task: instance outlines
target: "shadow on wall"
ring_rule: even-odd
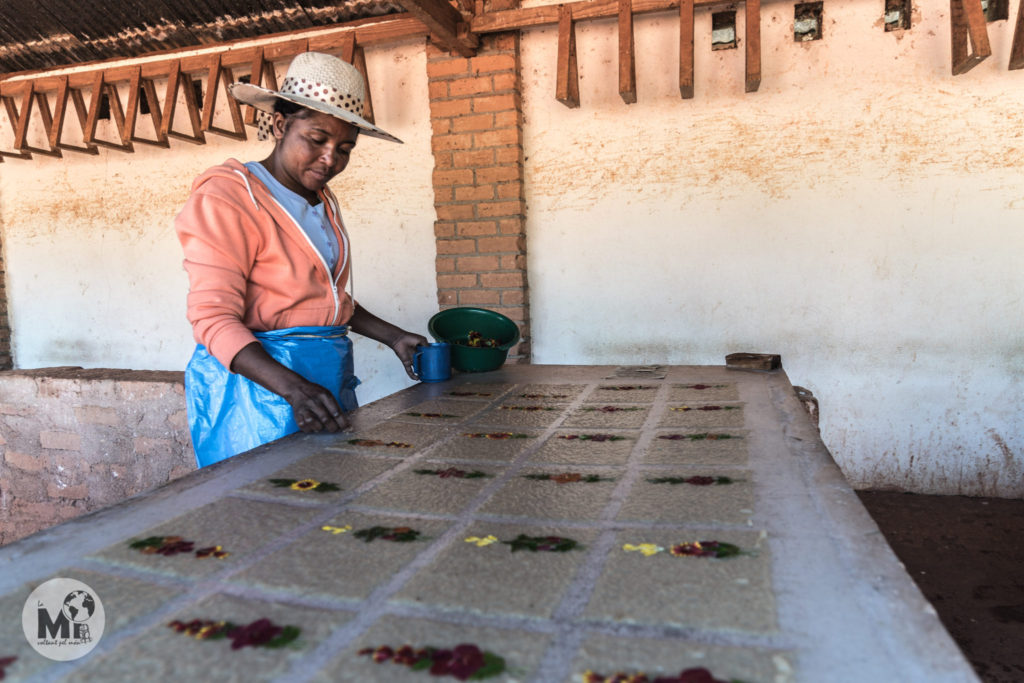
[[[184,398],[184,376],[183,372],[60,367],[0,372],[0,546],[63,521],[108,506],[182,476],[197,468],[188,434]]]

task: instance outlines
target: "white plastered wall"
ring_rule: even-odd
[[[792,39],[793,3],[775,2],[763,5],[763,78],[759,92],[744,95],[743,17],[738,11],[740,50],[710,51],[710,11],[696,11],[696,96],[682,101],[678,91],[678,18],[672,13],[635,18],[638,103],[626,106],[618,96],[615,22],[591,21],[576,25],[582,107],[569,110],[555,99],[556,28],[528,30],[522,40],[530,282],[534,363],[721,364],[727,352],[779,352],[792,383],[806,386],[820,399],[822,437],[853,485],[952,494],[1024,496],[1024,385],[1024,268],[1024,72],[1006,70],[1013,21],[988,24],[995,55],[964,76],[950,76],[948,3],[917,3],[911,31],[884,33],[879,2],[825,2],[824,40],[799,44]]]
[[[29,162],[10,160],[0,165],[0,227],[3,231],[14,358],[19,369],[66,365],[147,369],[183,369],[195,345],[184,313],[188,283],[172,221],[187,197],[192,180],[205,169],[230,157],[245,161],[266,157],[272,142],[256,142],[254,133],[246,143],[207,133],[205,146],[172,139],[170,151],[136,143],[132,154],[102,149],[97,157],[66,152],[63,159],[37,157]],[[341,204],[354,249],[354,284],[356,297],[368,310],[407,329],[426,334],[426,322],[437,309],[434,264],[432,162],[424,45],[418,42],[365,51],[377,124],[405,141],[403,146],[367,137],[360,140],[349,167],[331,185]],[[364,383],[357,393],[364,403],[412,384],[390,350],[354,334],[357,373]],[[175,130],[188,130],[182,101],[177,108]],[[153,136],[148,115],[139,119],[138,135]],[[104,122],[99,130],[100,139],[115,139],[113,126]],[[279,79],[287,64],[280,64]]]

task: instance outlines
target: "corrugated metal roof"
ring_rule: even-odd
[[[385,0],[231,0],[206,0],[196,3],[168,0],[3,0],[0,15],[0,74],[45,69],[103,60],[133,57],[165,50],[195,47],[283,32],[326,26],[404,11],[398,4]]]

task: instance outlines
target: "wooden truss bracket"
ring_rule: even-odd
[[[98,155],[99,151],[95,144],[86,143],[81,145],[60,141],[63,134],[63,125],[68,112],[68,103],[69,97],[75,106],[75,112],[78,116],[78,125],[84,140],[85,134],[85,123],[89,113],[80,89],[69,87],[67,77],[60,79],[53,101],[53,116],[50,122],[47,141],[50,146],[50,150],[65,150],[90,155]],[[36,93],[44,98],[43,93]]]
[[[967,72],[992,54],[986,28],[986,21],[980,0],[950,0],[951,35],[952,49],[952,75],[959,75]]]
[[[626,105],[637,102],[635,64],[635,48],[633,30],[632,0],[618,0],[618,53],[619,93]]]
[[[1018,8],[1018,12],[1010,54],[1008,69],[1013,70],[1024,68],[1024,3],[1021,3]]]
[[[694,0],[680,0],[679,10],[680,32],[679,79],[680,96],[684,99],[690,99],[694,97]]]
[[[201,124],[201,130],[240,140],[246,140],[247,136],[239,102],[227,92],[227,87],[234,82],[234,77],[231,69],[222,65],[220,53],[211,56],[207,80],[207,87],[203,105]],[[213,118],[220,82],[224,87],[224,94],[232,122],[233,130],[213,126]]]
[[[369,122],[374,124],[374,114],[368,74],[364,48],[358,44],[355,49],[352,62],[363,77],[365,88],[363,118]]]
[[[160,135],[164,137],[173,137],[197,144],[205,144],[205,136],[202,130],[202,123],[194,88],[194,83],[190,75],[182,71],[180,61],[176,61],[171,66],[167,85],[160,131]],[[173,122],[179,88],[183,92],[192,131],[191,135],[178,132],[173,130]]]
[[[745,28],[746,42],[745,49],[746,54],[745,63],[745,91],[748,93],[757,91],[761,81],[761,34],[760,29],[761,19],[760,8],[761,0],[745,0]]]
[[[5,157],[25,159],[31,159],[32,155],[26,147],[25,142],[28,121],[30,117],[34,92],[30,84],[22,96],[20,113],[14,96],[6,96],[2,98],[11,124],[14,129],[14,135],[13,152],[0,150],[0,162]]]
[[[34,92],[32,84],[25,88],[21,103],[20,114],[13,98],[9,98],[5,102],[9,116],[15,128],[14,147],[18,154],[14,156],[37,154],[59,157],[63,156],[55,144],[50,144],[50,134],[53,129],[54,118],[50,110],[47,97],[44,93]],[[38,109],[41,122],[47,132],[47,148],[43,148],[29,145],[27,141],[28,125],[34,108]]]
[[[579,108],[580,102],[578,76],[578,67],[574,25],[571,8],[562,4],[559,13],[556,88],[556,100],[570,108]]]
[[[363,78],[365,88],[363,118],[369,122],[374,123],[373,107],[364,49],[357,43],[356,36],[348,33],[340,42],[340,58],[354,65]]]
[[[154,80],[150,78],[142,78],[141,69],[137,67],[131,75],[129,83],[129,97],[127,107],[127,120],[126,127],[131,141],[167,148],[169,144],[168,138],[162,131],[162,124],[161,105],[156,90]],[[141,102],[143,95],[149,109],[149,113],[155,135],[154,139],[143,138],[136,135],[135,127],[137,116],[141,111]]]
[[[59,83],[55,98],[53,122],[49,132],[49,143],[51,147],[93,155],[98,154],[98,147],[94,144],[88,143],[77,145],[62,142],[64,120],[66,116],[68,100],[70,99],[74,107],[80,129],[84,138],[88,113],[81,90],[76,88],[71,88],[66,77],[63,77]]]
[[[91,98],[83,132],[83,138],[86,145],[99,145],[127,152],[134,152],[127,123],[134,127],[134,114],[129,122],[126,118],[115,83],[107,82],[104,71],[98,71],[95,75],[91,91]],[[105,94],[109,107],[110,115],[114,122],[119,138],[119,142],[103,140],[96,137],[96,132],[101,106]]]

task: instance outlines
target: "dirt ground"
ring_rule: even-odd
[[[1024,681],[1024,500],[923,495],[887,492],[858,492],[859,497],[926,598],[934,605],[942,621],[983,681],[995,683],[1019,683]]]

